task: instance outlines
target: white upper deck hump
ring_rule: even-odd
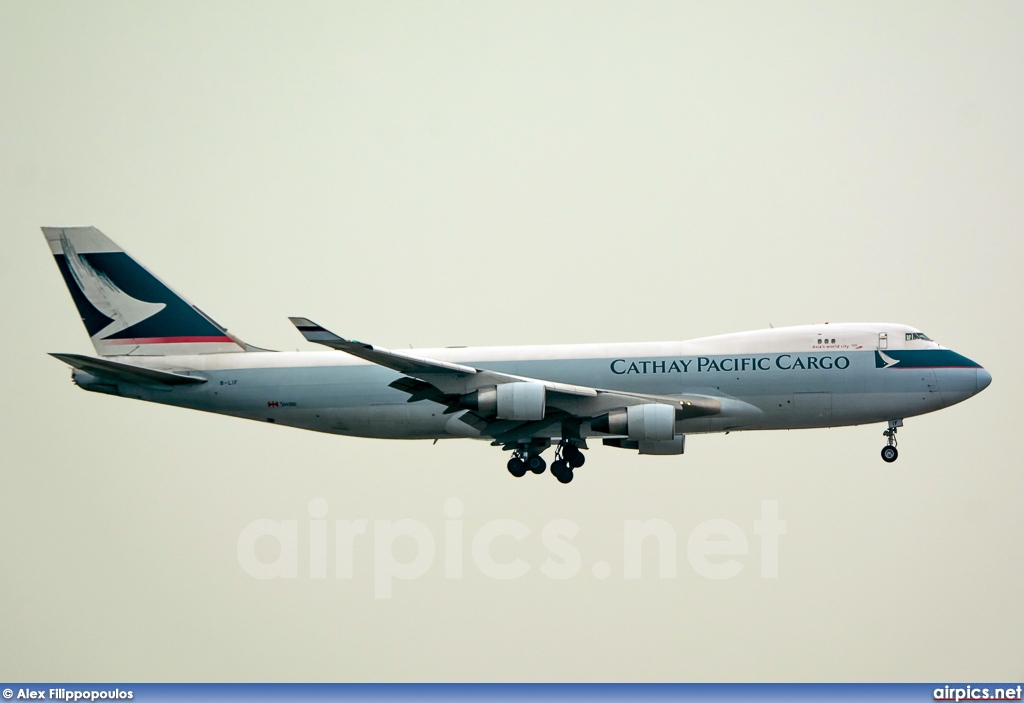
[[[880,349],[935,348],[941,347],[918,330],[906,325],[890,323],[822,323],[818,324],[776,328],[728,334],[696,339],[682,343],[682,355],[697,355],[831,351],[854,351]]]

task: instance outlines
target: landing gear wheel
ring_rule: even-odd
[[[575,445],[565,440],[560,443],[557,458],[563,459],[570,469],[582,467],[586,460],[581,450]]]
[[[579,450],[577,449],[568,455],[566,459],[570,467],[575,469],[583,466],[586,460],[585,455]]]
[[[881,455],[884,461],[888,463],[894,462],[898,457],[897,443],[896,436],[899,427],[903,425],[902,419],[895,419],[889,421],[887,429],[882,433],[887,441],[887,445],[881,451]]]
[[[539,455],[531,455],[526,461],[526,465],[529,470],[536,474],[540,474],[544,472],[546,468],[546,461]]]
[[[526,462],[519,458],[513,458],[508,461],[507,466],[509,472],[514,476],[518,478],[524,476],[527,470]]]
[[[552,464],[551,472],[560,483],[567,484],[573,480],[573,472],[571,467],[565,459],[555,460]]]

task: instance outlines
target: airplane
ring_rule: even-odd
[[[892,463],[898,457],[896,435],[904,419],[948,407],[983,391],[992,377],[981,365],[939,344],[912,326],[887,323],[829,323],[764,329],[682,341],[632,343],[470,347],[394,350],[339,336],[303,316],[289,318],[306,340],[328,347],[329,351],[279,352],[249,345],[179,295],[94,227],[45,227],[41,228],[98,356],[54,352],[53,356],[72,367],[72,381],[85,390],[339,435],[394,439],[478,438],[512,453],[506,468],[515,477],[547,470],[543,452],[555,445],[551,474],[561,483],[571,482],[591,442],[648,455],[683,455],[687,434],[850,426],[886,422],[882,460]]]

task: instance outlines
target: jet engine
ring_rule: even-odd
[[[546,407],[546,390],[544,384],[532,382],[513,382],[479,389],[461,397],[460,401],[462,405],[476,409],[485,414],[496,414],[498,419],[525,421],[544,419]]]
[[[664,404],[648,403],[615,410],[590,421],[591,429],[598,432],[616,435],[624,435],[633,440],[644,441],[663,441],[675,439],[675,419],[676,409],[672,406]]]

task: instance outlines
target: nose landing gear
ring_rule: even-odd
[[[897,428],[903,426],[902,418],[888,421],[888,429],[882,432],[887,439],[887,445],[881,451],[881,456],[884,461],[888,463],[895,462],[898,457],[897,442],[896,438]]]

